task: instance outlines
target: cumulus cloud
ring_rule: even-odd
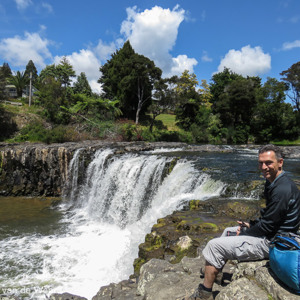
[[[175,58],[174,59],[170,53],[176,42],[179,27],[185,18],[185,11],[177,6],[172,10],[156,6],[150,9],[147,9],[142,12],[137,12],[137,7],[127,8],[127,19],[121,24],[121,33],[125,35],[126,39],[129,39],[132,46],[137,53],[144,55],[154,61],[156,65],[162,69],[164,73],[164,76],[179,75],[188,67],[188,71],[193,71],[193,66],[197,64],[197,61],[193,58],[189,58],[185,55],[180,55]]]
[[[172,58],[172,66],[169,77],[170,76],[175,74],[180,75],[186,70],[193,70],[193,65],[194,67],[197,63],[197,60],[193,58],[189,58],[185,55],[179,55],[175,58]]]
[[[18,10],[23,10],[25,9],[32,4],[32,0],[15,0],[17,7]]]
[[[101,74],[100,75],[99,69],[101,64],[99,60],[96,56],[95,53],[90,50],[83,49],[78,52],[74,52],[70,55],[67,55],[66,57],[76,73],[77,77],[81,72],[85,73],[93,91],[97,92],[101,92],[101,87],[99,83],[96,82],[99,78]],[[59,64],[62,58],[61,56],[57,56],[53,59],[55,64]]]
[[[124,42],[122,39],[118,39],[114,42],[107,43],[103,41],[100,39],[97,45],[93,50],[101,62],[109,60],[112,53],[113,54],[116,50],[116,49],[121,47]]]
[[[0,40],[0,55],[13,66],[25,66],[29,60],[33,60],[37,67],[45,67],[45,59],[50,59],[53,57],[48,49],[49,44],[51,44],[51,41],[42,38],[39,33],[33,33],[25,32],[24,37],[16,36],[12,38],[7,38]]]
[[[256,76],[259,74],[263,74],[267,72],[271,69],[271,57],[268,53],[264,53],[261,47],[257,46],[257,47],[252,48],[248,45],[238,50],[233,49],[229,51],[221,61],[217,71],[221,73],[224,69],[226,67],[236,73],[240,74],[244,76]]]
[[[285,50],[290,50],[294,48],[299,48],[300,46],[300,40],[296,40],[292,42],[287,42],[283,44],[282,49]]]

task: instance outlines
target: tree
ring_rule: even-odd
[[[212,92],[211,94],[209,84],[207,84],[206,80],[201,80],[201,84],[199,90],[198,88],[198,92],[201,96],[201,100],[204,105],[209,108],[211,107],[212,103],[211,104],[212,96]]]
[[[117,98],[120,102],[120,108],[122,111],[124,117],[135,120],[138,124],[140,116],[144,114],[147,108],[151,103],[151,95],[155,81],[160,79],[161,74],[161,70],[155,66],[154,62],[144,56],[135,53],[129,41],[127,41],[120,50],[118,50],[113,54],[111,59],[106,62],[100,69],[102,74],[98,81],[102,86],[105,98],[112,100]]]
[[[15,86],[16,88],[17,93],[17,97],[22,97],[22,95],[24,88],[28,85],[29,81],[29,79],[25,76],[24,72],[17,71],[16,73],[9,78],[9,82]]]
[[[0,100],[4,100],[6,97],[5,89],[6,83],[6,79],[3,71],[3,67],[0,67]]]
[[[182,74],[177,80],[175,88],[178,98],[178,105],[183,104],[187,102],[191,99],[199,100],[199,94],[197,90],[197,87],[199,83],[194,73],[190,74],[188,70],[185,70]]]
[[[75,71],[74,71],[72,66],[68,61],[66,57],[63,57],[59,64],[58,65],[52,64],[53,65],[48,65],[40,72],[39,79],[39,84],[41,83],[49,77],[53,78],[58,81],[60,81],[61,85],[65,87],[70,86],[72,77],[75,77]]]
[[[300,61],[291,66],[289,69],[284,71],[280,73],[281,76],[285,76],[281,79],[287,83],[290,89],[291,93],[286,94],[288,95],[298,112],[300,112]]]
[[[299,134],[296,122],[296,115],[290,103],[285,103],[285,92],[288,88],[284,82],[280,82],[274,78],[268,78],[261,90],[261,96],[251,122],[252,132],[255,137],[255,141],[258,143],[266,143],[275,140],[289,139],[294,140]]]
[[[84,94],[88,96],[91,96],[92,94],[92,90],[88,81],[85,73],[83,72],[82,71],[78,77],[77,76],[77,80],[74,84],[74,85],[73,89],[75,94],[77,93],[80,94]]]
[[[172,89],[170,86],[170,82],[172,82],[172,78],[164,78],[166,79],[161,79],[156,81],[154,85],[154,89],[152,95],[152,104],[149,106],[148,111],[150,112],[151,116],[151,120],[149,129],[151,133],[152,131],[155,120],[156,117],[161,114],[168,111],[172,110],[174,107],[174,94]]]
[[[235,143],[246,143],[248,140],[250,132],[250,124],[257,102],[258,92],[261,86],[261,79],[258,77],[250,77],[244,78],[243,76],[236,74],[225,68],[224,71],[216,74],[212,78],[213,82],[210,86],[210,90],[212,94],[212,110],[214,114],[218,114],[221,122],[224,127],[227,128],[228,136],[228,142]]]
[[[4,62],[1,69],[2,69],[2,73],[5,79],[8,79],[11,75],[12,77],[12,72],[10,67],[8,63]]]
[[[160,79],[162,73],[160,69],[155,67],[154,62],[141,55],[136,55],[135,60],[135,68],[136,72],[133,73],[133,76],[136,76],[137,82],[137,96],[138,100],[136,114],[136,119],[135,121],[138,125],[140,113],[143,107],[147,101],[150,102],[152,94],[154,83]]]
[[[44,114],[48,120],[57,124],[67,123],[71,116],[61,109],[61,106],[68,106],[69,103],[66,99],[66,89],[62,85],[60,80],[53,77],[49,75],[49,76],[43,78],[39,85],[39,89],[36,93],[38,101],[44,108]]]
[[[73,70],[73,66],[69,63],[68,59],[64,56],[61,60],[59,65],[56,66],[57,75],[59,79],[61,82],[65,87],[70,86],[72,77],[75,77],[75,71]]]
[[[29,61],[26,66],[25,73],[24,75],[29,79],[30,77],[30,72],[32,75],[32,84],[34,85],[38,77],[38,73],[36,68],[32,60],[29,60]]]

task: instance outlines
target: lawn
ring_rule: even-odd
[[[175,115],[169,114],[161,114],[155,118],[157,119],[155,120],[161,120],[166,127],[167,125],[168,130],[171,131],[178,131],[180,130],[178,126],[175,125]]]

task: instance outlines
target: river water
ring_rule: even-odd
[[[177,209],[181,209],[188,200],[197,199],[206,200],[212,197],[223,196],[228,186],[232,186],[235,191],[231,196],[240,199],[257,198],[257,193],[242,192],[239,188],[240,184],[254,180],[261,180],[257,167],[257,155],[255,151],[245,149],[232,153],[191,153],[183,152],[179,149],[161,149],[147,153],[114,155],[114,149],[97,150],[84,175],[84,181],[79,184],[81,156],[81,149],[76,152],[70,164],[70,179],[64,203],[57,204],[53,199],[14,198],[0,198],[0,295],[20,296],[24,299],[45,299],[53,292],[61,293],[66,292],[83,296],[90,299],[95,295],[101,286],[127,279],[133,272],[133,261],[138,255],[138,247],[157,219],[167,215]],[[300,180],[300,159],[286,159],[284,166],[289,175],[296,180]]]

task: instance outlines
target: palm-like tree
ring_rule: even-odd
[[[24,72],[17,71],[16,73],[9,78],[9,82],[16,87],[17,95],[17,97],[22,97],[22,93],[24,88],[28,85],[29,81],[29,79],[25,74]]]

